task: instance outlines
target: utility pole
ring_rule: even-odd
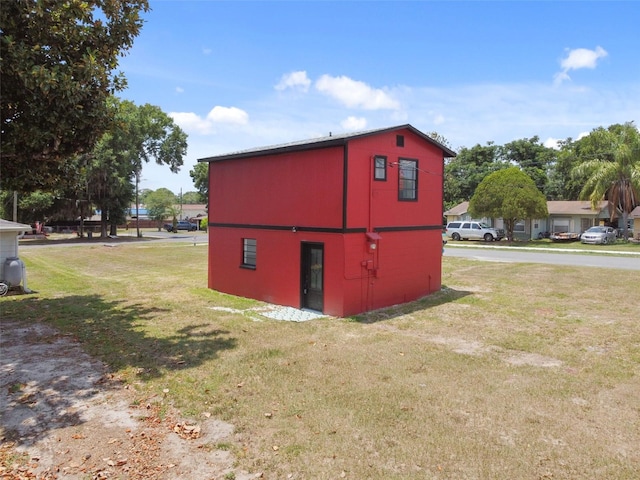
[[[137,238],[141,238],[142,236],[140,232],[139,221],[139,190],[140,172],[140,168],[136,167],[136,187],[135,191],[136,203],[136,224]]]

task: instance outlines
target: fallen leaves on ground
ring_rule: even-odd
[[[88,455],[81,461],[74,461],[67,450],[61,453],[59,463],[43,471],[38,471],[39,466],[37,460],[19,452],[15,442],[3,442],[0,448],[0,480],[59,480],[71,475],[83,475],[94,480],[117,478],[126,478],[132,480],[146,480],[163,477],[175,464],[164,463],[161,454],[162,443],[167,435],[173,432],[185,440],[198,439],[201,434],[201,426],[177,421],[171,416],[160,417],[159,406],[144,406],[145,413],[138,430],[124,429],[119,438],[109,438],[102,447],[111,452],[108,457],[98,458]],[[74,441],[91,440],[87,434],[75,433],[68,437]]]

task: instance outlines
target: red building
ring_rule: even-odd
[[[359,133],[339,135],[204,158],[198,161],[209,163],[209,288],[232,294],[342,317],[418,299],[441,288],[443,177],[444,158],[456,154],[409,124]]]

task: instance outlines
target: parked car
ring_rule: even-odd
[[[488,242],[501,240],[505,235],[503,229],[495,229],[481,222],[465,221],[457,221],[447,223],[446,232],[447,236],[454,240],[469,239],[476,239],[483,240]]]
[[[598,226],[591,227],[583,233],[580,238],[582,243],[587,244],[604,244],[615,243],[616,241],[617,234],[615,229],[611,227]]]
[[[164,224],[163,228],[169,232],[176,232],[179,230],[196,231],[198,228],[195,223],[191,223],[187,221],[178,221],[176,224],[175,229],[172,223],[168,223]]]

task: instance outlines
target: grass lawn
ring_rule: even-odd
[[[0,299],[1,316],[31,322],[45,322],[77,336],[88,352],[104,361],[134,388],[141,401],[177,407],[185,416],[197,420],[209,415],[232,423],[238,433],[236,444],[212,445],[211,449],[232,449],[241,468],[273,478],[326,479],[433,479],[636,479],[640,468],[640,307],[638,272],[537,265],[488,263],[444,256],[443,291],[417,302],[350,318],[326,318],[298,324],[271,320],[249,311],[261,303],[207,290],[206,246],[158,241],[105,246],[100,241],[72,247],[21,247],[20,255],[27,265],[29,287],[38,293]]]

